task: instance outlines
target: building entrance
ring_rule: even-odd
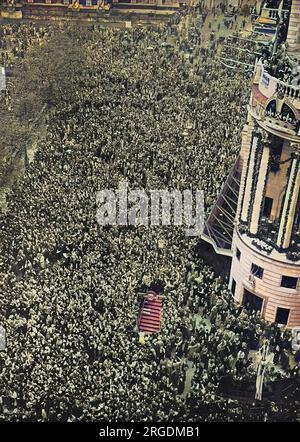
[[[263,298],[261,298],[250,292],[246,289],[244,289],[243,304],[245,308],[249,311],[257,311],[261,312],[263,303]]]

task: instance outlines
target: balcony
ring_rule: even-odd
[[[279,222],[277,221],[272,222],[263,216],[260,221],[259,230],[257,237],[252,242],[253,245],[260,250],[266,252],[267,254],[271,253],[276,245],[278,236],[279,226]]]
[[[265,98],[266,100],[272,97],[276,93],[281,95],[287,98],[298,101],[298,106],[300,109],[300,87],[283,81],[271,75],[268,70],[263,64],[262,60],[259,60],[256,65],[254,80],[254,84],[257,84],[260,92]]]
[[[300,87],[298,86],[291,85],[283,82],[283,81],[277,79],[276,90],[277,93],[281,94],[285,97],[288,97],[292,99],[298,100],[300,97]]]
[[[294,265],[299,266],[300,254],[300,244],[295,243],[290,246],[288,250],[280,250],[276,247],[274,243],[268,243],[266,239],[255,238],[246,231],[243,226],[239,225],[237,230],[237,234],[240,240],[250,249],[256,251],[260,255],[266,258],[269,258],[273,261],[290,265]]]
[[[275,36],[278,26],[281,27],[280,23],[282,23],[288,19],[290,12],[288,9],[281,9],[266,6],[267,2],[266,1],[260,11],[260,15],[258,16],[255,15],[254,30],[255,33],[260,34],[267,36]]]
[[[261,11],[261,17],[277,21],[277,20],[280,15],[280,18],[287,18],[289,15],[289,10],[285,9],[282,9],[281,11],[278,9],[273,8],[263,7]]]
[[[251,101],[249,109],[250,113],[264,129],[268,130],[275,135],[283,137],[292,141],[299,141],[300,92],[300,87],[285,82],[271,75],[263,65],[261,59],[256,65],[252,91]]]
[[[300,261],[300,232],[294,231],[292,235],[291,243],[288,249],[283,250],[278,248],[277,243],[279,228],[279,221],[277,220],[272,222],[263,216],[260,221],[259,230],[255,236],[249,233],[249,229],[241,223],[239,224],[238,229],[239,234],[249,246],[254,246],[255,248],[260,254],[289,263],[295,263]]]

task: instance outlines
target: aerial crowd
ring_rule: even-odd
[[[18,24],[8,25],[4,24],[0,26],[0,66],[4,66],[8,69],[11,69],[17,60],[23,59],[27,50],[35,41],[42,39],[47,33],[47,28],[44,26],[36,26],[32,24],[21,26]]]
[[[183,38],[175,23],[168,26],[120,30],[86,26],[81,29],[81,40],[87,63],[79,77],[70,78],[78,87],[71,101],[64,101],[48,115],[47,132],[26,172],[7,196],[7,211],[0,212],[0,322],[7,332],[7,350],[0,353],[0,420],[51,421],[218,421],[267,420],[284,419],[288,409],[290,419],[296,419],[298,405],[296,401],[244,406],[237,399],[224,397],[219,387],[221,379],[228,376],[238,381],[255,382],[255,352],[264,338],[269,339],[276,363],[267,370],[267,380],[299,377],[298,366],[289,367],[290,334],[235,305],[223,276],[217,276],[201,256],[202,244],[198,237],[187,237],[182,227],[98,225],[96,219],[96,195],[98,190],[118,188],[119,184],[126,181],[130,189],[204,189],[206,214],[210,211],[238,154],[241,130],[246,118],[246,107],[249,96],[249,79],[240,71],[230,72],[215,59],[215,46],[201,48],[201,33],[193,33],[193,42],[190,46],[188,33]],[[161,333],[147,336],[143,346],[139,342],[136,324],[139,294],[145,292],[154,280],[164,281],[163,321]]]

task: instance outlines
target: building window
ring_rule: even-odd
[[[265,197],[264,204],[263,212],[263,216],[269,219],[271,214],[273,202],[273,199],[268,197]]]
[[[261,298],[257,296],[245,289],[244,288],[243,304],[246,309],[251,312],[256,311],[261,312],[262,310],[263,302],[263,298]]]
[[[236,256],[239,261],[240,261],[241,255],[241,253],[239,249],[237,247],[236,249]]]
[[[282,276],[281,283],[281,287],[289,288],[292,289],[296,289],[297,287],[298,278],[286,276]]]
[[[276,113],[276,100],[273,100],[267,105],[266,112],[268,116],[275,117]]]
[[[282,325],[287,325],[290,311],[289,309],[281,308],[278,307],[277,309],[275,322]]]
[[[236,282],[233,278],[232,280],[231,289],[232,294],[235,295],[236,286]]]
[[[251,274],[258,278],[262,279],[263,278],[263,274],[264,270],[263,268],[255,264],[252,264],[251,270]]]
[[[297,121],[294,113],[292,109],[285,103],[284,103],[281,109],[280,115],[280,119],[282,119],[287,122],[292,124],[296,124],[296,120]]]
[[[276,137],[273,140],[272,147],[270,151],[270,160],[269,165],[270,163],[270,171],[274,173],[277,173],[280,169],[280,164],[282,153],[283,148],[283,144],[282,140]]]

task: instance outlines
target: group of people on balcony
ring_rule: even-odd
[[[262,60],[264,67],[269,74],[274,77],[283,82],[295,87],[300,87],[300,62],[296,57],[292,58],[287,54],[286,49],[286,42],[276,49],[275,54],[272,54],[272,50],[271,46],[266,46],[262,48]]]

